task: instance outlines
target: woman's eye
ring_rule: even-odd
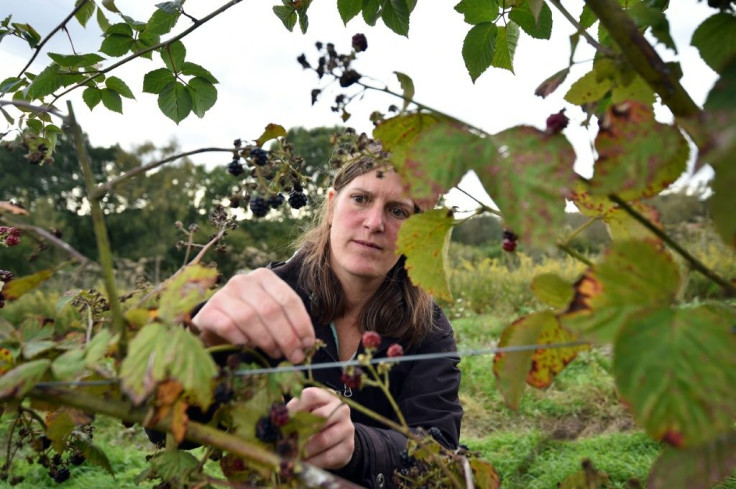
[[[410,213],[406,210],[402,208],[392,208],[390,211],[393,216],[399,219],[405,219],[409,217]]]
[[[358,204],[363,204],[368,202],[368,200],[366,196],[362,194],[357,194],[352,196],[353,201]]]

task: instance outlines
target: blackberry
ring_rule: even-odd
[[[282,205],[285,201],[285,197],[282,194],[278,193],[268,198],[267,202],[271,208],[277,208]]]
[[[380,345],[381,341],[381,335],[374,331],[366,331],[362,336],[361,341],[365,349],[375,349]]]
[[[52,470],[50,474],[56,483],[61,483],[69,479],[70,475],[70,470],[66,467],[62,467],[56,470]]]
[[[561,110],[561,111],[555,114],[550,115],[546,120],[547,132],[551,134],[555,134],[559,133],[566,128],[569,122],[569,118],[564,115],[565,108]]]
[[[5,239],[6,246],[10,247],[15,246],[19,244],[20,240],[18,236],[10,235]]]
[[[416,464],[416,460],[414,457],[410,456],[408,451],[409,450],[405,449],[401,452],[400,457],[400,463],[402,467],[410,467]]]
[[[254,216],[259,218],[267,215],[270,209],[268,204],[262,197],[256,196],[250,200],[249,207],[252,212]]]
[[[363,371],[359,368],[355,368],[351,376],[347,371],[343,372],[341,376],[341,382],[347,387],[351,389],[359,389],[361,385],[362,381]]]
[[[228,402],[232,400],[234,396],[234,392],[232,388],[225,382],[221,382],[216,385],[213,395],[215,402],[222,404]]]
[[[73,465],[78,466],[82,464],[87,459],[81,451],[75,450],[70,454],[69,458],[69,462]]]
[[[359,33],[352,36],[352,45],[353,49],[357,52],[364,52],[367,48],[367,40],[364,34]]]
[[[508,229],[503,230],[503,239],[508,239],[506,240],[514,241],[518,240],[518,236]]]
[[[244,171],[243,165],[240,163],[238,159],[233,159],[229,164],[227,168],[228,173],[236,177],[242,174]]]
[[[361,76],[357,71],[350,69],[343,72],[339,79],[340,86],[344,88],[348,87],[352,85],[360,80]]]
[[[274,425],[269,416],[263,416],[258,421],[256,427],[256,432],[255,434],[258,439],[266,443],[276,442],[282,438],[282,433],[278,426]]]
[[[62,464],[62,459],[61,454],[56,453],[52,458],[52,465],[58,466]]]
[[[250,156],[253,160],[256,165],[261,166],[265,166],[268,161],[268,153],[267,151],[257,147],[250,151]]]
[[[502,249],[507,252],[514,252],[517,246],[517,242],[513,240],[505,239],[502,242]]]
[[[303,190],[303,188],[299,181],[294,181],[293,186],[293,191],[296,192],[301,193]]]
[[[289,421],[289,413],[288,409],[284,403],[276,402],[272,404],[269,414],[269,418],[274,426],[279,427],[286,425]]]
[[[289,205],[295,210],[299,209],[303,207],[307,204],[307,198],[305,194],[296,191],[296,189],[290,193],[288,200]]]

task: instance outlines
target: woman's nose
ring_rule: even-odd
[[[382,232],[384,229],[384,219],[383,212],[380,206],[375,205],[366,211],[364,226],[372,232]]]

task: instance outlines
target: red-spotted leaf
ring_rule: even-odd
[[[407,153],[409,149],[413,144],[418,135],[432,126],[441,120],[448,120],[436,114],[414,113],[400,115],[384,121],[374,129],[373,136],[381,142],[385,150],[391,153],[391,161],[393,165],[399,173],[404,174],[403,170],[407,157]]]
[[[595,174],[591,182],[591,192],[600,195],[617,194],[625,200],[635,200],[656,195],[666,188],[680,176],[686,168],[689,151],[688,143],[676,126],[655,122],[652,107],[640,102],[631,101],[611,106],[604,116],[595,144],[598,158],[595,164]]]
[[[448,283],[448,263],[447,258],[451,233],[454,223],[452,212],[445,209],[437,209],[413,215],[401,225],[397,242],[397,252],[407,256],[405,267],[413,284],[422,288],[434,296],[446,300],[452,299]]]
[[[218,273],[216,269],[197,265],[187,267],[184,271],[175,276],[162,295],[158,312],[158,318],[162,321],[168,323],[177,323],[185,319],[193,308],[208,298],[211,293],[210,287],[214,284]]]
[[[561,317],[562,325],[587,339],[604,342],[611,341],[628,321],[631,315],[643,309],[667,306],[673,301],[680,286],[680,271],[669,254],[654,243],[643,241],[620,241],[613,244],[604,257],[602,261],[586,272],[576,284],[576,294],[570,307]]]
[[[12,353],[6,348],[0,348],[0,375],[4,374],[11,369],[14,365],[14,359]]]
[[[619,392],[638,421],[651,437],[682,447],[689,447],[704,443],[733,428],[733,421],[736,413],[736,338],[732,329],[736,321],[736,312],[724,306],[703,305],[695,308],[676,308],[663,307],[653,311],[644,311],[631,317],[621,331],[614,346],[613,372]]]
[[[588,185],[582,181],[576,181],[570,194],[570,198],[579,210],[581,214],[591,217],[605,217],[616,205],[606,196],[602,196],[592,195]]]
[[[2,289],[2,293],[6,300],[10,301],[18,299],[19,297],[32,290],[53,276],[55,270],[46,269],[48,270],[42,270],[31,275],[13,279],[13,280],[5,284]]]
[[[736,432],[730,431],[704,444],[684,449],[678,449],[668,448],[664,449],[652,467],[647,485],[648,489],[707,489],[713,487],[715,483],[723,480],[732,475],[736,469]]]
[[[574,296],[574,288],[570,283],[553,273],[545,273],[535,276],[532,280],[531,287],[534,294],[539,300],[555,309],[566,308]]]
[[[155,390],[156,385],[167,377],[166,359],[171,351],[171,330],[167,326],[153,322],[141,329],[131,341],[128,350],[128,355],[122,362],[120,373],[123,391],[128,395],[135,404],[139,404],[150,394]]]
[[[266,127],[263,133],[256,141],[256,146],[263,146],[264,143],[272,139],[279,137],[285,137],[287,133],[283,126],[273,123],[269,123]]]
[[[609,233],[614,240],[647,240],[659,243],[661,240],[642,224],[628,213],[616,205],[605,215],[604,220],[607,226]],[[663,230],[663,226],[659,220],[660,216],[658,211],[654,208],[640,202],[631,202],[631,207],[648,220],[658,228]]]
[[[579,351],[588,350],[588,345],[564,346],[563,347],[541,348],[535,351],[532,357],[532,364],[526,379],[527,383],[536,388],[546,388],[551,384],[555,376],[559,374],[571,361],[575,359]],[[579,340],[569,331],[563,328],[556,319],[554,323],[547,323],[541,332],[536,342],[541,345],[558,345],[575,342]]]
[[[0,399],[4,399],[12,397],[21,398],[39,382],[47,371],[51,362],[47,358],[26,363],[20,364],[0,377]]]
[[[563,224],[565,202],[576,179],[573,169],[576,153],[562,134],[550,135],[530,126],[518,126],[499,133],[492,140],[498,150],[498,156],[491,157],[492,152],[488,150],[477,158],[474,168],[486,190],[498,206],[508,226],[527,244],[548,244],[553,241]]]

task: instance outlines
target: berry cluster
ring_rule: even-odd
[[[307,205],[307,197],[304,193],[294,190],[289,194],[288,203],[293,209],[297,210]]]
[[[254,164],[258,166],[265,166],[268,161],[268,152],[259,147],[255,147],[250,151],[249,155]]]
[[[511,231],[507,229],[503,231],[502,249],[507,252],[514,252],[517,246],[518,242],[518,236]]]
[[[290,420],[289,411],[283,402],[274,402],[271,407],[268,415],[260,417],[257,422],[255,430],[255,434],[258,439],[266,443],[274,443],[284,438],[281,428],[287,424]]]
[[[270,209],[270,205],[263,198],[259,196],[255,196],[250,200],[249,207],[254,216],[259,218],[267,215]]]
[[[357,368],[352,369],[348,368],[341,374],[341,381],[347,388],[354,389],[359,389],[362,384],[362,379],[364,374],[361,368]]]
[[[3,242],[6,246],[10,247],[18,245],[20,242],[21,230],[17,228],[13,227],[4,226],[0,226],[0,242]]]

